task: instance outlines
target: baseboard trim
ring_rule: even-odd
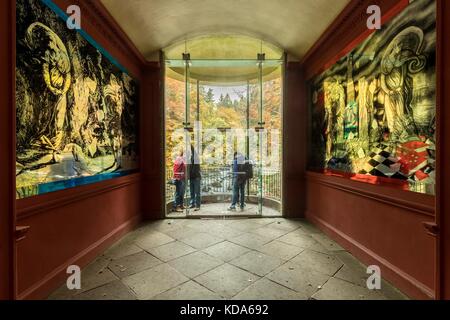
[[[77,265],[83,268],[96,258],[99,254],[105,250],[117,240],[124,235],[138,226],[142,219],[141,215],[137,215],[120,225],[109,233],[101,238],[85,249],[56,268],[45,276],[39,281],[24,291],[17,295],[17,300],[37,300],[44,299],[61,285],[63,284],[67,276],[66,271],[68,265]]]
[[[306,211],[306,218],[317,226],[321,230],[337,242],[361,261],[367,265],[376,264],[382,267],[389,272],[384,272],[383,277],[401,290],[411,298],[424,300],[435,299],[434,290],[430,288],[388,261],[375,253],[357,241],[320,218],[310,212]]]

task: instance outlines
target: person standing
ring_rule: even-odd
[[[233,183],[232,202],[231,206],[227,209],[230,211],[236,211],[236,205],[239,204],[241,210],[244,210],[245,206],[245,187],[247,180],[247,174],[245,168],[246,162],[247,160],[245,156],[239,153],[235,152],[233,161],[232,166]]]
[[[189,168],[188,172],[190,185],[190,209],[194,209],[194,211],[200,210],[201,202],[201,176],[200,159],[197,152],[195,151],[194,146],[191,145],[191,152],[189,164]]]
[[[179,154],[176,158],[174,163],[173,170],[174,181],[176,189],[175,192],[175,197],[173,207],[175,212],[183,212],[184,208],[183,204],[184,200],[185,189],[186,167],[185,163],[184,152],[182,148]]]

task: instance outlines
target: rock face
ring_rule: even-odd
[[[16,166],[18,198],[39,194],[39,185],[58,181],[90,176],[105,173],[123,173],[138,168],[137,131],[138,92],[136,83],[122,68],[111,61],[102,53],[102,49],[91,44],[77,31],[68,29],[64,21],[40,1],[34,0],[17,0],[17,56],[16,75],[17,153]]]

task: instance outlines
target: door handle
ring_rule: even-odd
[[[434,222],[423,222],[423,225],[428,232],[429,235],[436,237],[439,233],[439,226]]]

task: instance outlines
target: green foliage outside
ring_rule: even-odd
[[[201,84],[199,86],[199,105],[200,113],[199,118],[203,129],[230,129],[232,128],[247,129],[247,85],[240,86],[229,89],[230,93],[221,94],[218,98],[215,96],[213,87]],[[166,165],[169,170],[173,165],[173,156],[175,149],[180,141],[172,141],[172,134],[175,130],[183,128],[183,124],[185,120],[185,86],[184,82],[169,78],[166,78],[165,88],[166,92]],[[281,92],[282,82],[280,77],[272,80],[264,82],[263,87],[264,106],[263,119],[266,124],[265,127],[269,130],[281,130],[281,109],[282,99]],[[250,97],[249,112],[249,122],[250,128],[255,128],[258,124],[258,107],[259,89],[257,85],[250,83],[249,88]],[[192,83],[190,87],[190,121],[193,125],[197,118],[197,83]],[[220,91],[227,91],[227,89],[223,89]],[[204,153],[204,157],[209,156]]]

